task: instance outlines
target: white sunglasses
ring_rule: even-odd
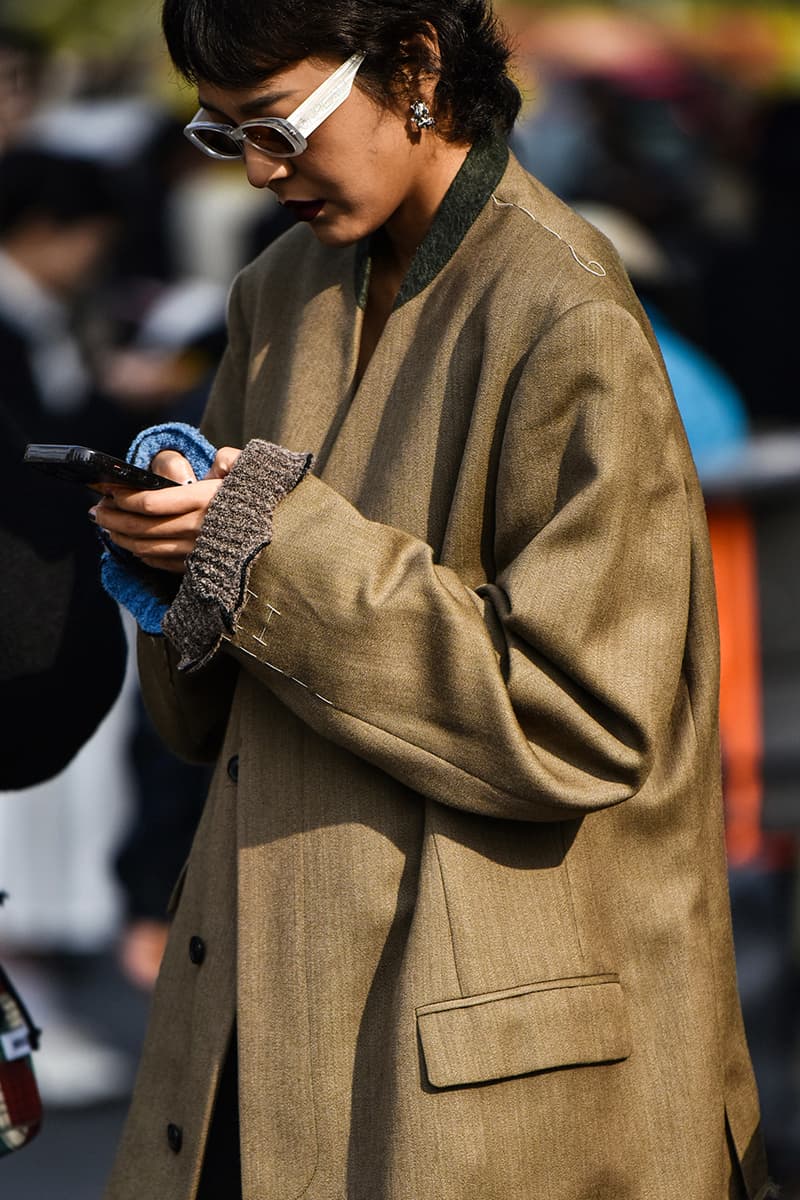
[[[229,160],[243,157],[245,143],[270,157],[285,158],[297,156],[306,150],[309,136],[349,97],[357,73],[366,55],[359,53],[350,57],[296,109],[286,118],[266,117],[248,121],[236,127],[203,120],[205,110],[201,108],[184,130],[186,137],[206,155],[215,159]]]

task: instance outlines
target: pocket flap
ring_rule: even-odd
[[[553,1068],[620,1061],[630,1054],[630,1037],[623,991],[617,974],[550,981],[510,990],[431,1004],[417,1009],[417,1022],[429,1083],[440,1088],[498,1080]]]

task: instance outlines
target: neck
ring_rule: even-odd
[[[417,250],[424,239],[447,192],[469,153],[470,146],[448,143],[432,134],[423,134],[420,146],[420,167],[416,175],[416,181],[401,205],[385,224],[383,250],[385,266],[403,278]]]

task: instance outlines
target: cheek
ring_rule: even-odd
[[[377,119],[371,111],[364,119],[329,130],[324,142],[320,140],[317,153],[303,165],[310,177],[314,175],[321,180],[326,176],[343,195],[369,197],[376,199],[403,191],[410,176],[411,166],[409,159],[410,146],[404,126],[393,118],[383,116]]]
[[[388,153],[386,147],[370,146],[365,148],[358,161],[342,180],[343,195],[361,207],[384,211],[387,216],[401,203],[410,187],[410,170],[404,155],[398,153],[393,146]]]

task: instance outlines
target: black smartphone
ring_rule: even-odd
[[[55,477],[84,484],[92,489],[103,483],[112,483],[138,490],[150,490],[180,485],[176,481],[135,466],[106,453],[78,445],[44,444],[28,444],[23,458],[24,462]]]

